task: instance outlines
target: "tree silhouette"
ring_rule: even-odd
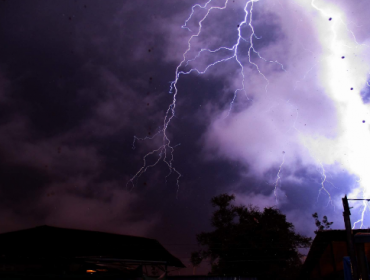
[[[303,256],[299,253],[298,248],[307,248],[310,244],[312,240],[295,232],[293,224],[286,221],[286,216],[282,214],[279,210],[272,207],[265,208],[261,211],[256,207],[251,205],[247,206],[236,206],[231,203],[235,199],[234,195],[222,194],[212,198],[211,203],[216,209],[213,214],[211,221],[215,230],[211,232],[203,232],[197,235],[197,240],[201,249],[192,253],[191,259],[194,266],[199,265],[202,260],[207,259],[211,262],[212,270],[210,274],[228,276],[253,276],[259,279],[289,279],[295,276],[301,264],[300,257]]]
[[[312,216],[315,220],[315,224],[317,228],[318,229],[314,231],[316,235],[319,231],[327,230],[331,228],[329,227],[334,223],[328,221],[327,216],[323,216],[323,217],[322,221],[320,221],[318,215],[316,211]]]

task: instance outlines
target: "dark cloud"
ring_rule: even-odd
[[[175,70],[188,46],[188,39],[197,31],[198,21],[208,12],[198,7],[187,25],[191,31],[181,27],[189,16],[194,1],[162,1],[160,5],[153,1],[119,1],[108,3],[96,1],[70,1],[48,2],[39,0],[28,3],[17,1],[0,1],[0,32],[3,43],[0,48],[0,227],[5,231],[43,224],[143,235],[157,238],[188,264],[190,250],[196,248],[195,234],[210,229],[209,218],[212,212],[209,202],[212,196],[225,192],[237,193],[237,203],[251,203],[263,207],[277,204],[302,233],[311,234],[315,225],[306,226],[312,212],[326,213],[341,227],[339,218],[340,198],[345,192],[355,194],[359,189],[356,180],[362,173],[350,155],[359,155],[359,149],[348,151],[347,147],[361,147],[350,136],[364,130],[363,120],[369,116],[358,101],[348,100],[342,91],[367,101],[366,57],[364,51],[369,35],[366,28],[365,4],[348,6],[343,0],[337,5],[360,16],[350,16],[348,27],[338,24],[342,31],[337,40],[348,40],[352,29],[359,43],[349,42],[355,53],[335,54],[350,71],[331,76],[340,66],[329,68],[336,63],[328,54],[331,45],[325,41],[330,33],[328,25],[336,22],[339,15],[333,12],[332,20],[309,4],[290,2],[283,6],[277,1],[253,1],[254,48],[259,54],[250,50],[251,29],[248,22],[241,27],[243,37],[237,54],[244,66],[245,92],[239,91],[231,107],[235,90],[241,87],[241,68],[235,59],[212,67],[203,76],[195,73],[179,76],[176,113],[168,128],[168,134],[175,149],[173,165],[183,174],[178,188],[175,173],[168,177],[169,168],[162,161],[134,181],[134,186],[126,185],[139,169],[144,155],[162,144],[162,135],[154,135],[162,128],[164,115],[173,97],[169,92],[170,84],[175,78]],[[243,9],[246,1],[229,2],[225,10],[215,9],[204,22],[200,36],[194,38],[186,59],[194,58],[202,48],[232,47],[238,37],[238,26],[245,16]],[[230,57],[230,52],[224,49],[221,53],[204,52],[180,71],[196,67],[202,72],[213,61]],[[360,126],[352,126],[347,120],[357,119]],[[158,159],[157,155],[148,157],[149,165]],[[212,1],[212,6],[223,5],[225,1]],[[359,139],[367,139],[367,132],[361,132]],[[154,136],[152,140],[137,139]],[[249,63],[248,51],[254,64]],[[356,55],[366,62],[357,61]]]

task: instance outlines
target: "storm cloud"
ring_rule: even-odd
[[[195,234],[210,229],[210,197],[224,192],[235,193],[237,203],[279,207],[303,234],[312,235],[314,229],[313,212],[328,216],[336,228],[342,228],[341,197],[345,194],[360,197],[368,195],[370,148],[368,75],[370,68],[368,18],[369,3],[360,0],[355,6],[345,1],[283,1],[263,0],[250,2],[246,8],[247,1],[202,1],[189,19],[195,1],[118,1],[110,3],[95,1],[70,0],[51,3],[39,0],[28,3],[20,1],[0,1],[0,32],[3,42],[0,47],[0,222],[3,232],[44,224],[155,237],[188,265],[191,250],[196,249]],[[127,186],[130,179],[141,169],[144,155],[162,145],[161,131],[166,111],[173,100],[169,85],[176,79],[176,69],[188,48],[184,63],[179,70],[185,72],[195,68],[204,73],[180,74],[177,84],[176,112],[167,129],[167,135],[175,147],[173,165],[181,174],[179,189],[174,172],[168,177],[169,167],[161,161]],[[211,7],[223,7],[227,2],[225,9],[212,9],[202,23],[201,34],[188,41],[199,29],[199,22]],[[229,49],[237,42],[239,27],[241,36],[238,51],[238,62]],[[359,203],[354,210],[354,221],[359,218],[363,209]],[[152,165],[158,157],[150,156],[147,163]],[[226,61],[207,68],[211,64],[222,59]],[[248,12],[245,24],[239,26]],[[253,18],[250,13],[253,4]]]

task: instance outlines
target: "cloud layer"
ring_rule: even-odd
[[[102,4],[98,1],[48,3],[40,1],[19,6],[10,1],[0,2],[1,32],[6,43],[0,54],[0,217],[2,231],[6,231],[44,224],[141,235],[157,238],[185,262],[189,261],[189,248],[196,249],[195,234],[210,229],[209,219],[212,213],[209,202],[212,196],[225,192],[236,193],[237,203],[254,204],[263,207],[277,204],[302,233],[312,234],[314,227],[312,213],[327,214],[337,228],[342,228],[340,198],[346,193],[356,196],[366,196],[368,189],[369,130],[368,85],[369,62],[368,2],[360,1],[355,6],[345,1],[253,1],[253,18],[250,26],[250,1],[246,23],[238,27],[245,17],[245,1],[228,1],[226,9],[213,9],[202,23],[202,32],[192,40],[185,60],[191,60],[179,70],[186,72],[193,68],[204,71],[211,62],[226,60],[211,67],[203,74],[180,75],[175,116],[168,128],[168,135],[175,147],[174,165],[182,174],[179,190],[176,185],[176,176],[168,176],[168,167],[160,163],[135,181],[135,188],[128,190],[125,183],[140,169],[143,155],[161,145],[161,135],[147,141],[136,141],[132,150],[134,137],[151,138],[162,127],[164,114],[173,97],[169,92],[170,82],[174,80],[176,67],[183,58],[190,36],[198,31],[199,23],[210,7],[223,6],[225,1],[212,1],[204,9],[197,6],[186,25],[190,30],[182,27],[197,1],[168,1],[159,4],[146,1],[126,1]],[[237,41],[239,27],[241,36],[236,60],[231,49]],[[360,203],[354,211],[356,219],[361,213]],[[244,74],[245,91],[235,91],[241,88]],[[148,162],[153,163],[158,157],[149,157]],[[226,48],[214,53],[221,46]]]

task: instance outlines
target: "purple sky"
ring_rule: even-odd
[[[251,2],[239,0],[188,1],[115,1],[111,2],[74,0],[66,1],[0,1],[0,169],[0,231],[4,232],[46,224],[58,226],[154,237],[187,265],[191,250],[196,248],[195,233],[211,229],[209,221],[212,211],[209,201],[215,195],[226,192],[236,194],[236,202],[262,207],[277,205],[301,233],[312,236],[314,228],[312,213],[316,212],[334,222],[333,228],[343,228],[341,198],[346,193],[351,197],[370,197],[370,144],[369,85],[370,59],[369,2],[364,0],[352,4],[347,1],[262,0]],[[142,166],[144,155],[163,146],[163,120],[176,92],[175,115],[168,124],[166,134],[173,149],[173,166],[181,175],[178,188],[176,171],[166,177],[170,170],[163,160],[140,176],[134,177]],[[353,203],[353,223],[359,219],[364,208],[360,203]],[[192,73],[179,75],[174,92],[169,93],[171,84],[176,78],[176,72],[186,72],[195,69],[205,74]],[[148,166],[158,161],[158,152],[146,157]],[[153,139],[133,143],[134,137],[152,137],[160,131]],[[364,228],[369,226],[368,209],[364,209]],[[167,164],[171,159],[170,147],[166,146]],[[238,48],[235,57],[233,46],[238,42]]]

